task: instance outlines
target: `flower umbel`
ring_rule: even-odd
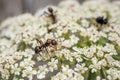
[[[28,13],[12,18],[7,19],[0,24],[0,80],[37,80],[41,79],[46,80],[103,80],[120,80],[120,23],[120,4],[117,2],[110,2],[107,0],[90,0],[86,1],[81,4],[79,4],[77,0],[66,0],[62,2],[57,6],[49,6],[39,11],[34,15]]]

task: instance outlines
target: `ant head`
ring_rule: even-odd
[[[57,45],[57,41],[53,40],[51,42],[52,45]]]
[[[50,7],[48,7],[48,11],[51,13],[53,13],[53,9]]]
[[[35,53],[38,53],[42,50],[40,46],[36,46],[35,49]]]

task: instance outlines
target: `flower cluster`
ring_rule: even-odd
[[[44,80],[120,80],[120,23],[120,2],[109,2],[109,0],[89,0],[84,2],[80,4],[77,0],[66,0],[62,2],[57,6],[48,6],[44,9],[40,10],[34,15],[28,13],[12,18],[7,19],[0,24],[0,80],[39,80],[37,79]],[[107,19],[106,24],[99,23],[95,20],[99,17],[105,18]],[[53,46],[54,43],[46,43],[48,39],[57,41],[57,45]],[[37,54],[35,50],[36,46],[40,47],[39,48]]]

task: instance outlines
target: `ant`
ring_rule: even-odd
[[[49,7],[48,8],[48,12],[50,13],[45,12],[47,15],[48,13],[50,18],[51,17],[53,21],[52,23],[54,23],[52,24],[56,23],[56,15],[55,17],[53,8]]]
[[[101,25],[100,26],[108,24],[108,18],[104,18],[103,16],[101,17],[97,17],[96,20],[97,23]],[[101,29],[101,27],[99,27],[98,30],[99,32]]]
[[[52,7],[48,7],[46,12],[45,10],[44,13],[45,14],[47,14],[49,18],[50,17],[52,20],[52,24],[55,24],[56,22],[56,17],[54,13],[56,13],[56,11],[54,11]],[[53,30],[54,29],[49,29],[47,26],[48,33],[52,32]]]
[[[42,44],[38,46],[36,46],[34,50],[36,54],[40,54],[38,53],[41,52],[45,49],[47,52],[48,53],[47,47],[54,47],[57,51],[57,44],[58,44],[56,40],[54,39],[47,39],[47,40],[43,45],[43,42],[41,40],[37,39],[36,39],[38,43]]]
[[[56,13],[56,11],[54,11],[52,7],[48,7],[46,11],[45,9],[40,15],[41,16],[45,14],[49,15],[47,16],[51,18],[53,22],[52,21],[53,24],[56,23],[56,17],[54,13]]]

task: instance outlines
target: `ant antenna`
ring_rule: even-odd
[[[39,45],[42,45],[43,43],[41,39],[40,41],[37,37],[36,40],[38,44],[39,42]]]

